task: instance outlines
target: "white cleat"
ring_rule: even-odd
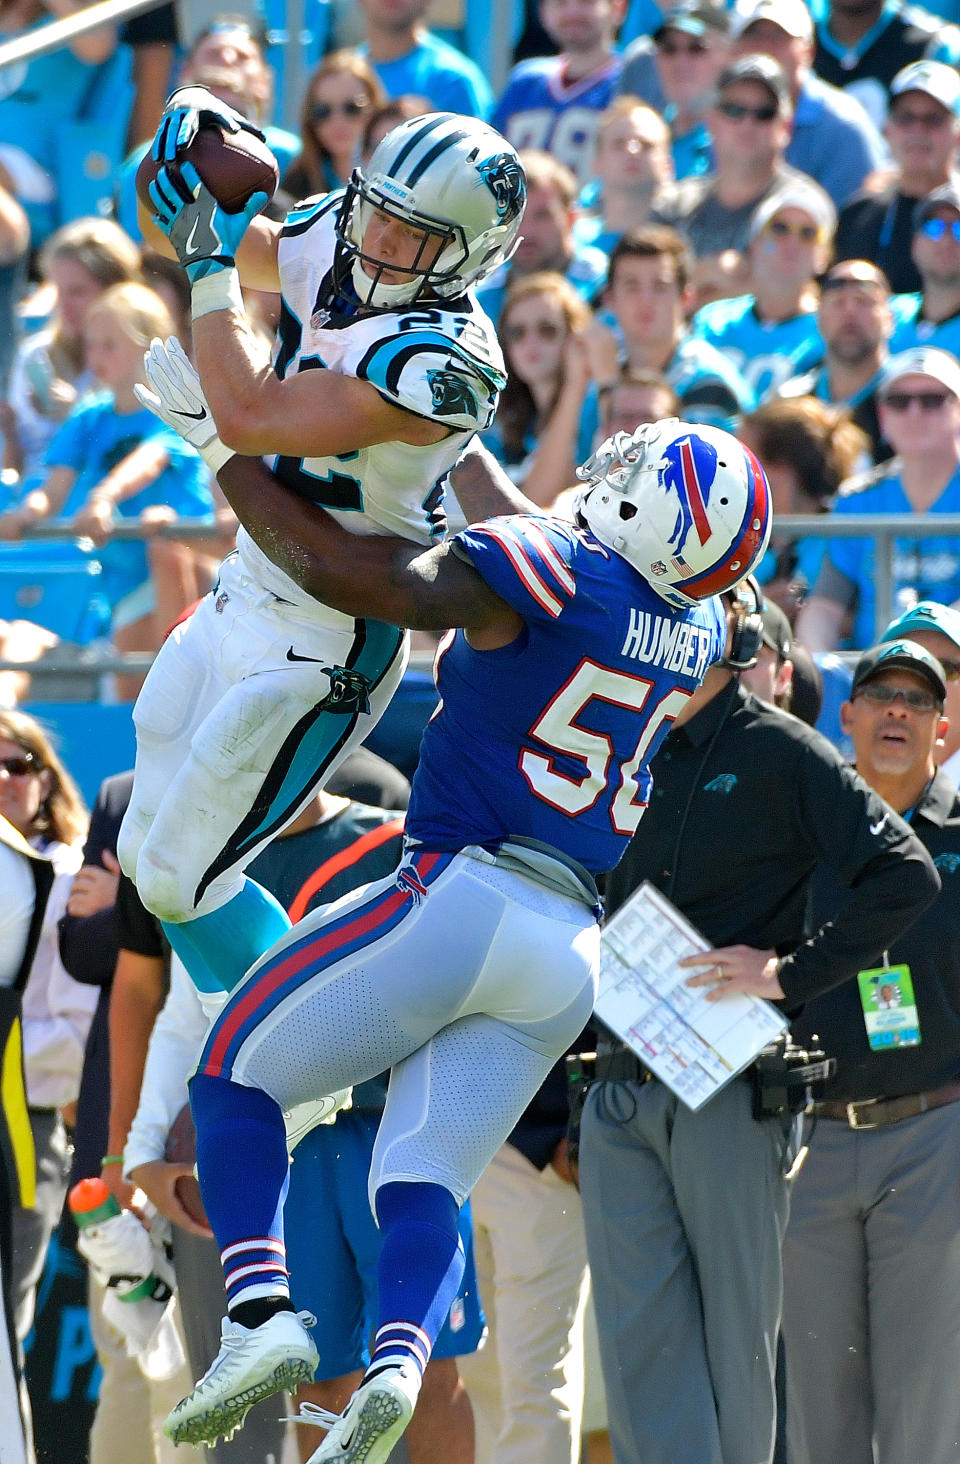
[[[332,1419],[323,1409],[324,1418],[312,1416],[305,1404],[296,1422],[317,1424],[330,1430],[318,1449],[311,1455],[308,1464],[384,1464],[412,1418],[421,1383],[419,1374],[396,1367],[380,1373],[357,1389],[343,1414]]]
[[[241,1425],[249,1409],[262,1399],[283,1391],[293,1392],[301,1383],[312,1381],[320,1357],[306,1327],[315,1325],[315,1318],[306,1312],[280,1311],[259,1327],[247,1328],[223,1318],[219,1354],[191,1393],[176,1405],[163,1424],[163,1433],[175,1443],[214,1443],[222,1437],[228,1440]]]
[[[302,1139],[318,1125],[334,1123],[337,1113],[352,1106],[352,1087],[324,1097],[295,1105],[283,1111],[286,1134],[287,1150],[291,1154]]]

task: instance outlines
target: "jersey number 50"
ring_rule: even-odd
[[[638,800],[636,775],[644,765],[655,738],[667,722],[672,723],[692,693],[675,686],[657,704],[646,710],[655,682],[598,665],[587,658],[555,696],[530,732],[547,747],[579,760],[586,770],[579,779],[557,771],[555,757],[524,749],[518,765],[534,794],[568,815],[579,816],[594,806],[615,779],[616,787],[609,812],[615,832],[629,836],[637,829],[646,805]],[[588,704],[596,699],[646,715],[635,751],[626,761],[617,761],[612,738],[608,734],[583,727],[579,721]]]

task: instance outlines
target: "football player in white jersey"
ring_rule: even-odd
[[[470,290],[514,251],[525,201],[524,173],[512,147],[491,128],[470,118],[434,113],[403,123],[387,135],[344,191],[300,203],[280,225],[255,216],[267,198],[256,194],[242,214],[225,213],[188,162],[176,160],[201,124],[234,132],[246,123],[203,89],[189,88],[171,97],[153,147],[161,166],[153,187],[155,236],[165,235],[191,280],[196,360],[214,421],[185,422],[214,471],[225,448],[264,457],[280,479],[359,535],[392,533],[426,546],[444,534],[443,481],[475,431],[490,425],[506,375],[495,332]],[[279,904],[242,874],[245,864],[305,806],[342,758],[368,735],[396,688],[406,661],[405,634],[393,626],[343,615],[311,599],[242,529],[217,585],[188,621],[173,631],[152,668],[135,708],[137,751],[134,791],[120,835],[119,858],[201,990],[229,989],[289,924]],[[282,293],[281,322],[269,361],[244,314],[241,283]]]

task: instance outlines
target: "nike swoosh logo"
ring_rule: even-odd
[[[184,251],[188,256],[198,252],[198,248],[194,246],[194,240],[200,220],[198,216],[194,221],[184,247]]]
[[[286,654],[287,660],[291,662],[311,662],[317,664],[323,664],[322,659],[297,654],[291,645]]]
[[[888,820],[888,815],[885,814],[876,824],[872,824],[869,826],[869,830],[872,835],[877,835],[882,831]]]
[[[180,415],[193,420],[200,421],[204,420],[207,416],[206,409],[202,408],[199,412],[191,412],[179,409],[173,409],[176,415]]]

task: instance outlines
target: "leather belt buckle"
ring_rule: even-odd
[[[871,1122],[867,1119],[861,1120],[859,1110],[875,1106],[882,1100],[875,1099],[865,1099],[847,1103],[846,1108],[847,1121],[850,1128],[856,1130],[872,1129],[880,1126],[875,1122]]]

